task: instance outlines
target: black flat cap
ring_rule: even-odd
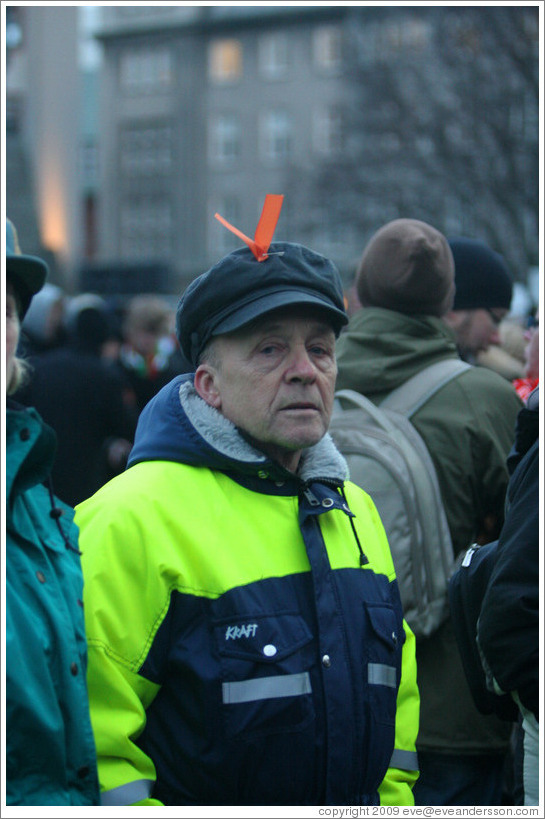
[[[178,306],[176,318],[176,332],[184,356],[195,369],[200,354],[212,336],[228,333],[240,328],[257,318],[282,306],[295,305],[315,305],[331,323],[336,335],[348,321],[344,305],[342,283],[337,268],[329,259],[299,244],[278,242],[270,246],[267,258],[259,262],[248,247],[239,248],[223,258],[209,270],[191,282],[183,294]]]

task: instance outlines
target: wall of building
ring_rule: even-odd
[[[79,260],[81,247],[81,217],[79,195],[79,113],[80,107],[77,53],[77,7],[48,7],[36,6],[27,10],[25,30],[29,80],[27,88],[27,117],[24,124],[24,139],[35,181],[36,200],[40,232],[43,244],[55,254],[63,274],[69,279]]]

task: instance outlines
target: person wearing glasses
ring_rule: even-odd
[[[452,309],[444,316],[444,320],[454,332],[461,358],[470,363],[475,363],[478,354],[487,350],[492,345],[500,343],[499,325],[509,312],[513,291],[513,281],[503,256],[493,250],[482,240],[463,237],[453,237],[448,240],[455,261],[455,282],[456,290]]]

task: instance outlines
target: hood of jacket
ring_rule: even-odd
[[[337,360],[338,368],[337,389],[353,389],[371,398],[375,396],[378,400],[427,366],[444,359],[459,357],[454,334],[441,318],[423,315],[407,315],[383,308],[365,307],[354,314],[337,343]]]
[[[238,428],[217,410],[206,403],[195,391],[192,373],[177,377],[159,391],[141,413],[136,432],[134,445],[128,461],[128,468],[142,461],[157,460],[167,460],[221,471],[235,475],[261,478],[265,476],[275,480],[293,479],[294,475],[248,442]],[[319,480],[340,485],[349,476],[346,462],[327,433],[317,444],[303,451],[296,477],[304,483]]]

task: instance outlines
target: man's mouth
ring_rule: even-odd
[[[318,411],[318,407],[314,404],[310,402],[294,402],[294,403],[287,405],[281,409],[284,411],[299,410],[299,411],[304,410],[311,410]]]

